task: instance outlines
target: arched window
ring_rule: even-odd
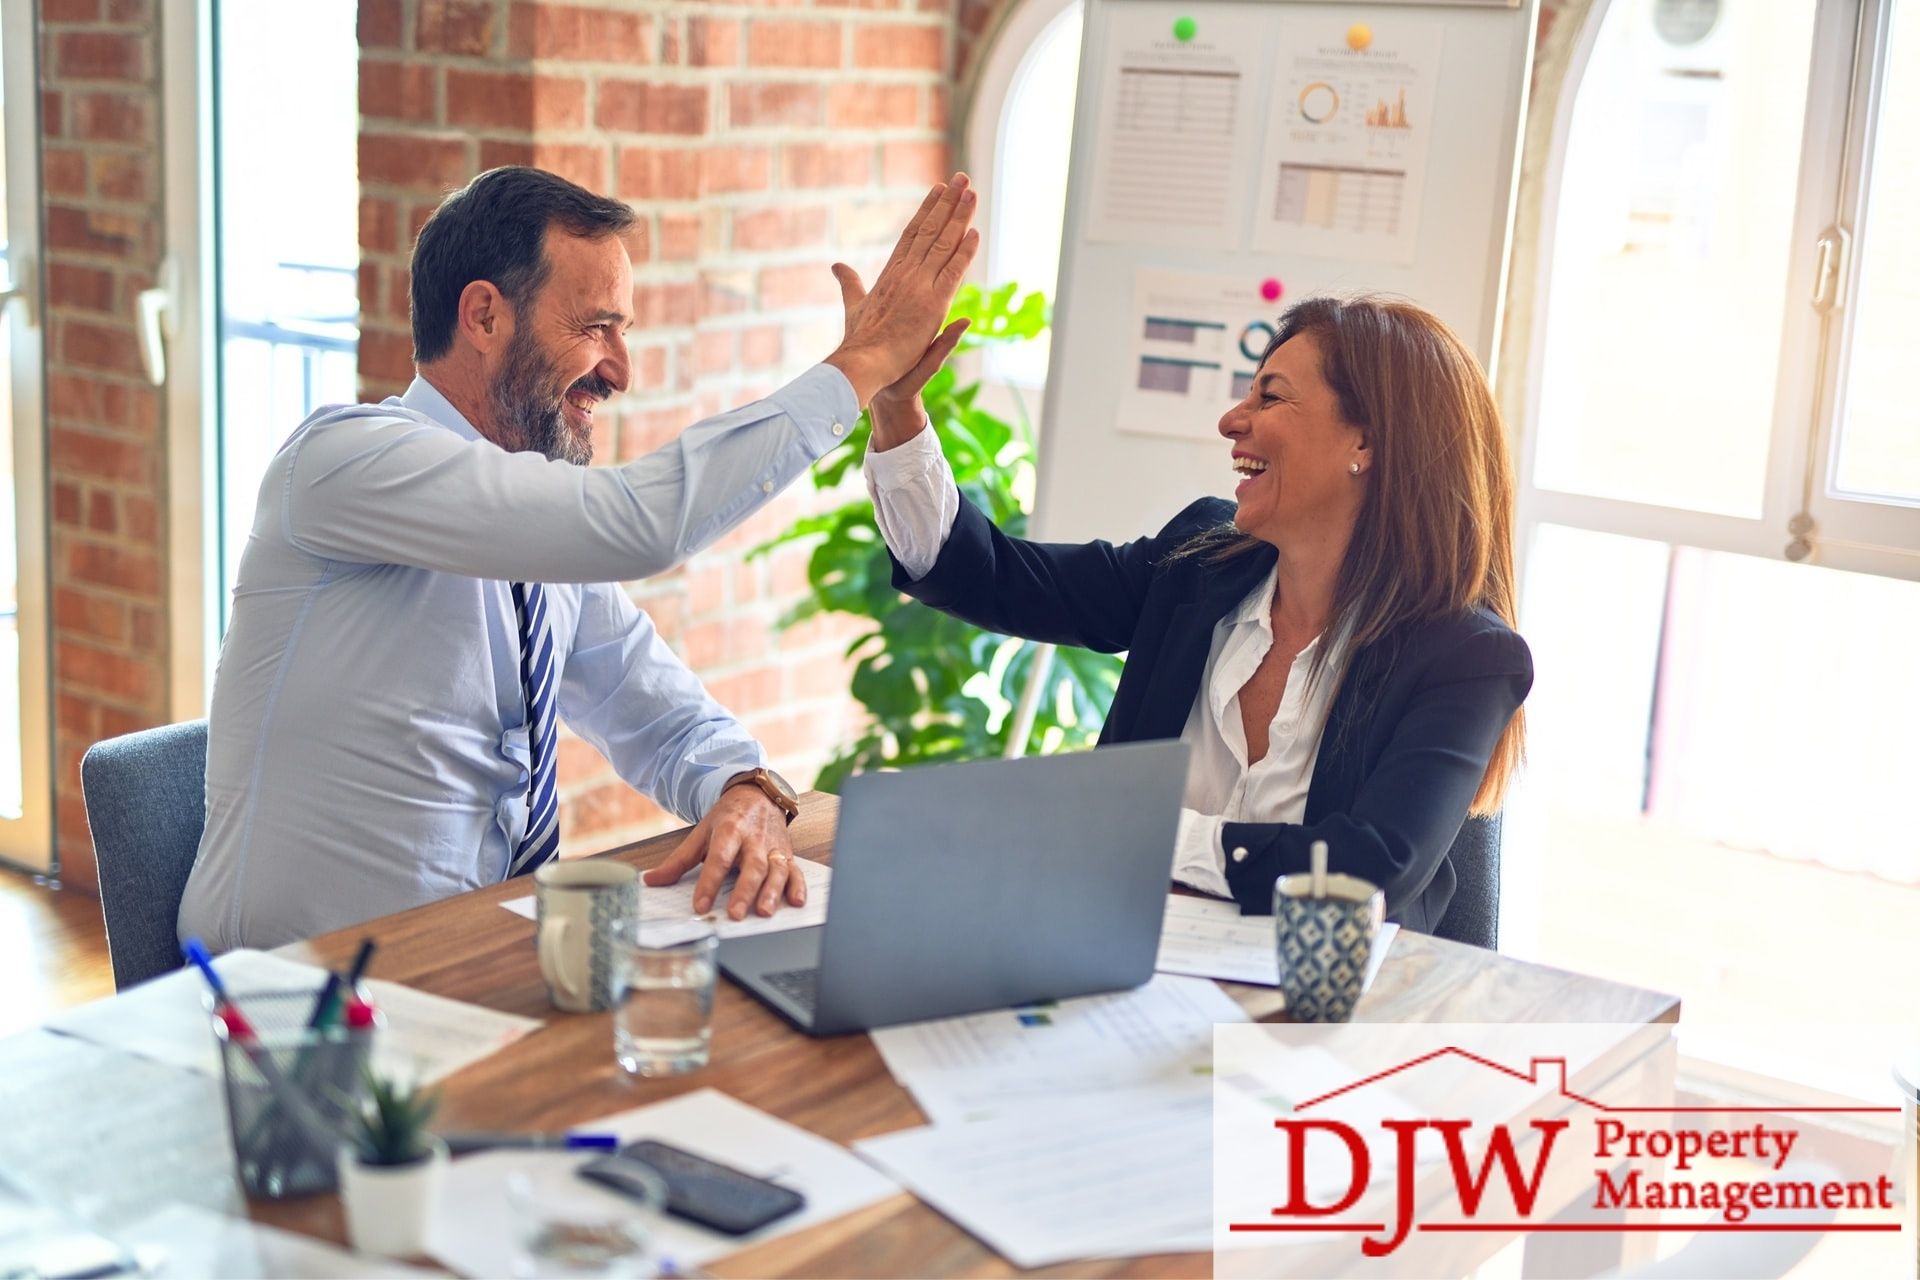
[[[985,53],[968,107],[965,161],[987,200],[985,281],[996,285],[1011,281],[1053,295],[1057,280],[1082,26],[1082,0],[1025,0],[1010,10]],[[1034,390],[1045,383],[1050,347],[1046,338],[988,352],[987,375],[992,380]]]

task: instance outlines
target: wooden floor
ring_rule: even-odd
[[[113,993],[114,987],[98,899],[77,891],[49,889],[20,872],[0,870],[0,975],[0,1037],[27,1028],[55,1010]]]

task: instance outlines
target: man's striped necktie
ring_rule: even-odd
[[[554,654],[542,587],[538,583],[514,584],[511,588],[518,618],[521,647],[521,675],[526,705],[530,750],[528,815],[524,837],[509,863],[508,877],[530,873],[556,856],[559,838],[556,774],[556,690]]]

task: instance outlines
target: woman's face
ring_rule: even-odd
[[[1343,543],[1354,526],[1372,460],[1362,432],[1342,419],[1336,394],[1322,377],[1320,348],[1312,333],[1300,333],[1282,344],[1263,364],[1248,395],[1221,418],[1218,430],[1232,444],[1232,467],[1241,478],[1235,493],[1239,505],[1234,524],[1242,531],[1284,548],[1303,539],[1323,539],[1337,534]]]

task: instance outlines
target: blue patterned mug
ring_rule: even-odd
[[[1311,874],[1292,874],[1276,879],[1273,898],[1280,989],[1285,997],[1287,1017],[1296,1022],[1347,1022],[1364,990],[1371,950],[1384,919],[1384,895],[1376,885],[1352,876],[1334,873],[1325,877],[1324,896],[1316,898]]]
[[[536,905],[536,944],[539,966],[553,1004],[567,1012],[597,1012],[613,1008],[619,997],[619,969],[623,940],[634,930],[638,917],[639,891],[638,872],[630,865],[600,860],[550,862],[534,873]]]

